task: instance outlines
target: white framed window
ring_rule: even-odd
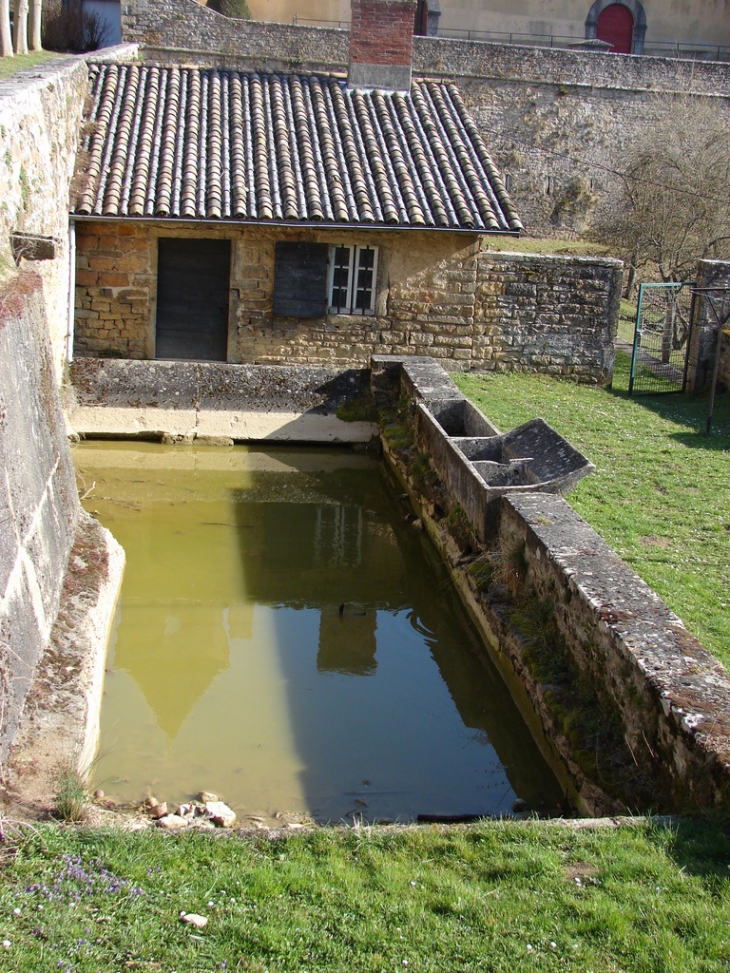
[[[374,314],[378,251],[372,247],[348,246],[333,246],[331,249],[328,288],[328,304],[330,313],[355,314],[369,315]]]

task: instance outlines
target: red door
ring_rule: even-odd
[[[604,9],[598,17],[597,38],[611,44],[613,53],[631,54],[634,22],[632,13],[627,7],[620,3],[614,3]]]

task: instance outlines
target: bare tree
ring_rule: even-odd
[[[29,46],[31,51],[38,51],[42,50],[41,30],[42,18],[42,0],[30,0],[30,11],[29,24],[30,42]]]
[[[730,252],[730,123],[720,115],[720,106],[689,95],[683,95],[658,108],[656,121],[628,152],[617,191],[606,197],[593,224],[593,232],[601,241],[611,243],[625,259],[629,268],[629,299],[636,278],[667,283],[692,280],[698,259],[726,257]],[[662,339],[662,361],[669,362],[672,349],[681,348],[687,339],[689,324],[682,312],[673,289],[666,289]]]
[[[28,0],[15,0],[14,10],[13,33],[13,44],[15,54],[28,54],[27,32],[28,22]]]
[[[4,57],[13,55],[12,40],[10,26],[9,0],[0,0],[0,56]]]
[[[730,250],[730,119],[722,117],[720,105],[708,105],[706,100],[683,95],[658,108],[656,121],[627,153],[620,177],[618,191],[606,197],[594,220],[593,231],[598,238],[614,245],[636,269],[644,269],[643,277],[667,282],[691,279],[698,259],[724,257]]]

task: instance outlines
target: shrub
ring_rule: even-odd
[[[67,4],[63,4],[62,0],[45,0],[43,5],[42,24],[42,40],[43,48],[50,51],[69,52],[79,53],[97,50],[104,45],[108,29],[96,12],[84,11],[80,0],[72,0]]]
[[[210,9],[214,10],[231,19],[242,19],[247,20],[251,19],[251,13],[246,0],[209,0],[207,5]]]

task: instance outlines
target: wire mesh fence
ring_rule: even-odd
[[[641,284],[639,290],[629,386],[629,394],[636,395],[683,391],[686,386],[688,353],[694,296],[691,282],[663,284]]]

